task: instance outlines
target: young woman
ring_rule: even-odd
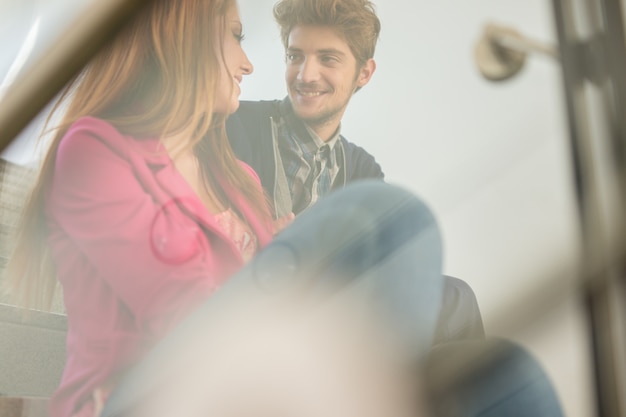
[[[237,109],[241,78],[254,70],[241,46],[242,28],[235,0],[156,0],[115,41],[98,55],[68,89],[64,98],[71,101],[44,163],[36,188],[28,205],[17,250],[13,256],[10,273],[15,284],[32,305],[50,300],[57,278],[62,285],[68,319],[67,362],[61,385],[52,398],[51,416],[93,415],[92,394],[115,383],[117,373],[136,361],[179,320],[269,242],[273,232],[268,207],[254,171],[234,158],[224,131],[224,119]]]
[[[121,375],[143,363],[159,365],[159,341],[192,312],[202,315],[201,302],[233,292],[233,282],[272,290],[284,282],[316,282],[323,278],[342,287],[358,281],[360,291],[370,291],[386,302],[397,323],[424,351],[432,340],[441,298],[441,241],[436,222],[427,207],[410,193],[381,183],[357,184],[330,196],[302,215],[256,258],[254,254],[271,240],[275,226],[255,172],[234,158],[223,128],[226,117],[237,109],[242,76],[252,73],[252,66],[241,47],[242,26],[234,0],[156,0],[103,51],[68,88],[62,100],[70,101],[43,165],[41,174],[25,213],[18,245],[11,261],[9,273],[14,285],[33,306],[50,301],[58,279],[62,286],[68,322],[67,361],[62,380],[51,401],[51,417],[97,416],[108,392],[124,383]],[[254,257],[235,277],[231,276]]]

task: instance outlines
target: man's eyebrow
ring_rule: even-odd
[[[342,51],[337,49],[331,48],[327,48],[325,49],[316,50],[318,54],[334,54],[342,56],[344,56],[347,54]]]
[[[346,53],[340,50],[333,48],[326,48],[322,49],[316,50],[316,54],[333,54],[341,56],[346,56]],[[288,47],[287,50],[289,52],[302,52],[302,48],[292,47]]]

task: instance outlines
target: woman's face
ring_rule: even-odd
[[[243,38],[242,25],[237,6],[232,6],[226,16],[226,30],[223,36],[221,47],[224,58],[222,65],[215,106],[215,112],[227,115],[236,111],[239,105],[240,86],[243,76],[252,73],[253,67],[242,47],[241,42]]]

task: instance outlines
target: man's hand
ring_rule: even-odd
[[[292,212],[285,216],[274,220],[274,234],[277,234],[285,228],[292,223],[295,218],[295,214]]]

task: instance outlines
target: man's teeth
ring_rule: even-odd
[[[322,94],[321,92],[307,92],[299,91],[299,94],[306,97],[314,97],[318,96]]]

